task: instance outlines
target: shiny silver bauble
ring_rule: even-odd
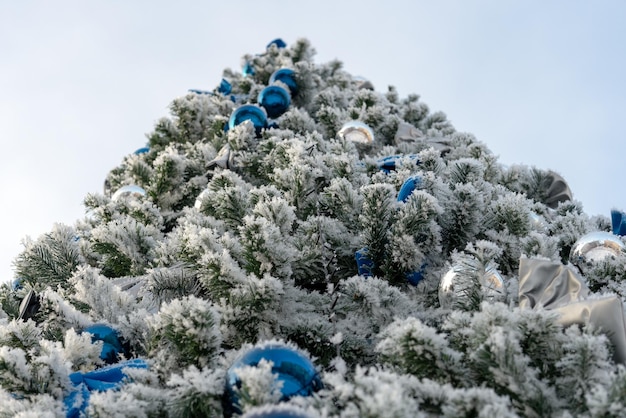
[[[579,267],[582,273],[595,263],[602,261],[610,257],[615,257],[623,253],[625,249],[625,245],[619,237],[611,233],[603,231],[596,231],[587,234],[578,239],[573,246],[570,253],[570,262]]]
[[[461,280],[459,275],[460,269],[457,267],[452,267],[442,278],[439,285],[438,296],[441,307],[445,309],[453,309],[460,305],[464,305],[469,301],[468,294],[470,290],[471,283],[467,280]],[[486,300],[494,302],[504,300],[505,292],[504,280],[498,271],[492,267],[488,267],[479,278],[480,288],[482,300]]]

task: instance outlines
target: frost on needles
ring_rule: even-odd
[[[518,308],[518,271],[520,256],[565,262],[576,239],[590,231],[611,229],[607,217],[589,218],[576,200],[549,201],[551,171],[521,165],[506,167],[473,135],[456,131],[442,112],[431,112],[416,94],[401,99],[393,86],[381,91],[342,70],[342,62],[314,63],[314,50],[306,39],[284,48],[272,43],[264,53],[243,57],[255,74],[224,70],[233,92],[188,93],[172,101],[170,116],[160,119],[149,136],[149,152],[128,155],[106,177],[107,192],[89,194],[84,200],[87,216],[72,225],[57,225],[36,240],[27,239],[14,265],[19,287],[4,285],[0,291],[0,416],[65,416],[64,398],[73,389],[69,374],[102,368],[101,343],[80,332],[90,325],[103,322],[117,330],[127,345],[126,358],[145,358],[150,368],[128,370],[126,383],[116,390],[92,392],[84,412],[90,416],[182,417],[222,415],[226,369],[242,352],[269,341],[284,343],[311,356],[325,387],[312,395],[282,401],[313,417],[404,417],[623,416],[626,410],[626,370],[613,360],[610,339],[599,328],[560,325],[555,311]],[[232,112],[244,103],[253,103],[275,70],[282,68],[294,69],[298,89],[287,112],[258,134],[249,122],[224,131]],[[439,280],[454,264],[475,272],[495,267],[505,282],[501,301],[486,299],[479,286],[450,310],[439,307]],[[280,386],[266,361],[242,370],[241,406],[243,413],[278,401]],[[585,274],[586,285],[597,295],[611,292],[623,299],[626,258],[619,256],[596,265]],[[358,119],[373,129],[375,140],[368,146],[336,136],[343,123]],[[40,305],[28,320],[18,319],[21,301],[32,289]],[[369,275],[358,275],[354,252],[365,247],[373,265]],[[110,192],[131,184],[145,189],[145,195],[112,200]],[[403,203],[396,198],[401,185],[416,174],[421,184]],[[380,159],[399,155],[392,170],[381,170]],[[416,287],[408,283],[406,273],[421,270],[423,275]],[[541,228],[532,222],[531,213],[544,219]]]

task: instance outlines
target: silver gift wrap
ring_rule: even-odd
[[[519,306],[523,308],[546,309],[554,310],[560,313],[559,322],[564,326],[569,326],[575,324],[585,325],[590,324],[606,333],[614,348],[614,362],[626,364],[626,321],[621,300],[615,295],[593,298],[589,298],[589,290],[581,276],[571,267],[547,260],[521,258],[519,272]]]

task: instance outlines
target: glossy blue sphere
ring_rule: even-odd
[[[254,105],[243,105],[232,112],[228,125],[229,130],[242,123],[248,120],[251,121],[255,129],[257,136],[260,136],[261,131],[267,126],[267,116],[265,110],[258,106]]]
[[[115,329],[105,324],[94,324],[84,329],[83,332],[89,332],[92,336],[92,342],[103,341],[103,345],[100,358],[109,364],[116,363],[119,359],[118,354],[126,354],[118,333]]]
[[[270,344],[260,347],[255,347],[245,353],[236,360],[227,371],[224,398],[225,415],[229,416],[233,413],[241,413],[239,406],[239,400],[236,389],[241,387],[241,381],[236,372],[238,368],[245,366],[257,366],[262,359],[273,362],[272,373],[278,375],[277,379],[283,383],[281,400],[286,400],[293,396],[308,396],[322,388],[323,384],[311,360],[298,350],[283,344]]]
[[[286,67],[281,69],[277,70],[270,76],[269,83],[270,85],[277,81],[280,81],[288,86],[289,89],[292,96],[297,95],[298,91],[298,86],[296,80],[295,71]]]
[[[400,202],[406,202],[415,189],[419,188],[421,184],[421,177],[415,175],[408,178],[402,185],[398,194],[397,200]]]
[[[258,97],[258,102],[266,111],[270,118],[276,118],[286,112],[291,103],[289,92],[280,86],[273,85],[265,88],[261,91]]]

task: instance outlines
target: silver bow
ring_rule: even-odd
[[[450,140],[443,137],[425,137],[421,131],[409,123],[401,122],[398,126],[394,139],[397,146],[398,145],[403,142],[407,142],[420,141],[424,142],[427,146],[432,147],[444,154],[452,149]]]
[[[575,324],[591,324],[606,333],[614,348],[614,362],[626,364],[626,322],[622,302],[618,297],[614,295],[588,299],[589,290],[581,276],[573,269],[560,263],[547,260],[521,258],[519,270],[519,307],[524,308],[539,308],[552,309],[560,313],[559,323],[566,327]]]

